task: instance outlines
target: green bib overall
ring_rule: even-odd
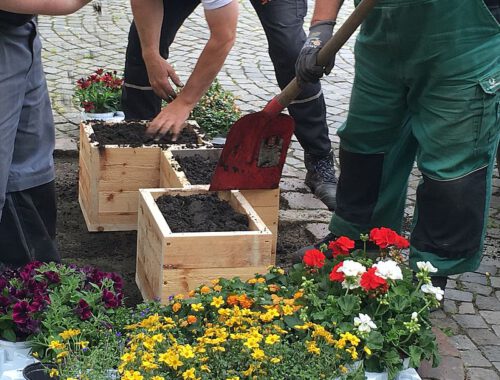
[[[381,0],[362,26],[355,47],[355,78],[347,121],[339,131],[341,172],[337,197],[338,208],[332,218],[330,229],[335,235],[345,235],[356,239],[374,227],[386,226],[400,232],[404,213],[408,178],[415,160],[423,177],[418,187],[411,237],[410,263],[414,268],[417,261],[428,260],[439,268],[439,276],[476,270],[481,259],[491,193],[491,182],[495,155],[500,136],[500,26],[481,0]]]

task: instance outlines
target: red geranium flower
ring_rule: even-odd
[[[399,235],[394,231],[388,228],[383,227],[379,228],[375,228],[370,231],[370,240],[374,242],[378,246],[383,249],[384,249],[390,246],[394,246],[398,248],[407,248],[409,245],[408,241],[403,237]]]
[[[339,255],[347,255],[349,254],[349,250],[354,248],[355,244],[355,242],[347,237],[343,236],[336,239],[336,240],[329,243],[328,248],[332,250],[332,253],[335,258]]]
[[[308,266],[308,267],[319,268],[323,268],[326,257],[325,256],[320,250],[316,249],[312,249],[307,251],[306,251],[304,256],[303,259],[304,264]]]
[[[387,281],[381,277],[377,276],[375,273],[377,268],[371,266],[366,272],[362,274],[360,284],[363,289],[367,291],[374,290],[380,288],[385,291],[388,286]]]
[[[340,262],[340,263],[333,267],[333,268],[329,276],[330,280],[336,282],[342,282],[345,280],[345,276],[343,272],[338,272],[338,269],[342,267],[343,263],[344,262]]]

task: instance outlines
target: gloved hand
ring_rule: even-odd
[[[336,23],[335,20],[327,20],[316,23],[310,27],[308,36],[300,52],[295,66],[297,79],[301,87],[306,83],[313,83],[318,81],[324,74],[328,75],[334,66],[335,60],[333,56],[326,66],[321,66],[317,64],[317,56],[319,51],[332,36],[334,27]]]

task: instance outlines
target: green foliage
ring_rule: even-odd
[[[229,91],[224,89],[216,78],[205,95],[200,100],[193,110],[191,117],[197,122],[208,137],[225,136],[230,128],[240,117],[240,111],[236,105],[234,95]]]

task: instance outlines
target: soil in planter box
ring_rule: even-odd
[[[209,184],[215,170],[218,161],[211,158],[204,157],[198,154],[191,156],[179,157],[175,157],[176,161],[178,162],[190,183],[193,185],[202,185]]]
[[[137,147],[145,145],[164,145],[183,144],[196,146],[198,143],[198,136],[194,131],[184,128],[175,142],[171,140],[172,135],[168,134],[157,141],[151,136],[146,133],[146,126],[143,122],[131,121],[116,123],[97,122],[92,122],[92,127],[94,132],[90,137],[91,142],[97,142],[99,146],[112,145],[125,145],[133,147]]]
[[[247,216],[237,212],[231,207],[229,203],[221,199],[215,194],[198,194],[194,195],[186,196],[175,195],[177,196],[163,195],[155,201],[166,220],[170,228],[174,233],[189,232],[214,232],[237,231],[248,231],[249,225]]]

